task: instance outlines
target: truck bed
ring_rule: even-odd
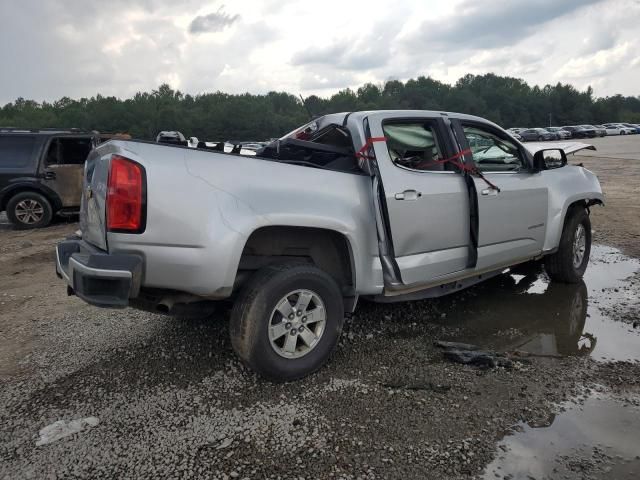
[[[209,298],[227,297],[233,286],[240,258],[247,239],[253,231],[267,225],[325,228],[342,233],[351,241],[358,270],[366,273],[359,278],[368,280],[360,286],[370,293],[382,288],[381,268],[377,259],[377,246],[370,177],[357,173],[349,173],[294,164],[272,159],[223,153],[141,141],[113,140],[100,146],[90,155],[87,165],[87,179],[93,192],[93,199],[83,198],[81,225],[85,241],[110,253],[136,253],[144,258],[143,287],[174,288],[178,277],[185,292]],[[146,201],[147,213],[145,231],[140,234],[106,233],[104,197],[111,155],[122,155],[145,167],[147,183]]]

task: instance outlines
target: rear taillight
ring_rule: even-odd
[[[106,217],[108,230],[113,232],[134,233],[141,233],[145,227],[145,210],[146,206],[145,191],[145,173],[142,166],[133,161],[118,155],[113,155],[111,159],[107,188],[106,205]]]

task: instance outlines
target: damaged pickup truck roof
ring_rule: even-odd
[[[565,142],[560,141],[558,142],[529,142],[523,145],[533,154],[541,150],[553,148],[562,149],[567,154],[572,154],[582,150],[596,150],[595,145],[573,141]]]

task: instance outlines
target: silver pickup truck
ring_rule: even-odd
[[[230,333],[233,347],[243,362],[268,379],[284,381],[300,378],[318,369],[328,358],[337,343],[345,315],[355,310],[358,298],[383,302],[423,299],[455,292],[505,271],[508,267],[543,259],[547,273],[556,282],[579,282],[587,266],[591,240],[589,207],[604,201],[596,176],[581,166],[567,166],[566,153],[590,146],[576,143],[523,146],[501,127],[481,118],[461,114],[425,111],[370,111],[327,115],[313,121],[248,156],[220,151],[217,146],[194,149],[142,141],[112,140],[93,150],[86,163],[79,235],[57,245],[57,273],[68,284],[68,290],[93,305],[105,307],[133,307],[177,314],[191,308],[206,308],[219,301],[232,301]]]

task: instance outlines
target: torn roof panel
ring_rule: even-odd
[[[524,143],[525,148],[533,154],[540,150],[547,149],[562,149],[567,154],[575,153],[581,150],[587,149],[590,150],[596,150],[595,145],[580,142],[568,141],[548,141],[546,142],[532,142]]]

